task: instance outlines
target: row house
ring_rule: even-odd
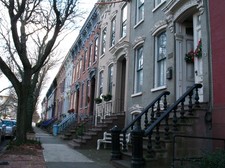
[[[55,101],[56,91],[57,84],[55,79],[50,86],[43,100],[42,101],[41,105],[42,105],[41,119],[44,120],[48,120],[54,118],[56,116],[55,111],[56,105]]]
[[[58,113],[65,112],[69,110],[78,113],[80,119],[87,116],[95,116],[95,124],[107,115],[119,113],[125,114],[124,129],[124,134],[136,124],[135,130],[140,132],[134,140],[140,135],[148,136],[146,150],[151,157],[155,157],[162,141],[165,146],[170,146],[169,141],[160,137],[162,130],[166,138],[178,130],[178,119],[189,118],[192,122],[190,128],[182,128],[187,131],[182,135],[224,138],[223,127],[225,122],[223,117],[224,105],[224,80],[221,76],[224,68],[224,60],[221,56],[224,52],[223,48],[224,42],[220,32],[224,32],[223,15],[221,15],[223,2],[217,3],[205,0],[131,0],[123,1],[99,0],[83,26],[78,37],[70,50],[60,71],[56,77],[57,81],[57,88],[62,87],[61,91],[57,91],[56,100]],[[144,161],[142,154],[142,136],[136,145],[132,146],[132,152],[141,155],[133,157],[132,166],[143,167]],[[160,167],[165,167],[175,160],[172,156],[172,147],[168,148],[167,159],[163,158],[166,164]],[[201,149],[201,144],[197,140],[192,143],[193,148],[197,154]],[[190,151],[184,138],[179,147],[181,151]],[[208,151],[218,143],[205,143]],[[158,99],[153,104],[152,101],[165,92],[164,100]],[[152,136],[157,149],[154,151],[152,143]],[[163,122],[164,129],[159,129],[162,120]],[[106,95],[111,95],[111,99],[105,100]],[[134,115],[139,115],[138,118],[134,119]],[[97,104],[97,97],[101,100]],[[140,113],[144,114],[142,119]],[[173,129],[169,128],[172,124]],[[192,105],[196,102],[196,106]]]
[[[129,17],[129,3],[125,2],[113,3],[108,4],[103,2],[98,5],[101,15],[101,25],[100,23],[101,32],[99,52],[98,75],[96,97],[100,98],[104,100],[104,96],[110,95],[111,99],[110,101],[108,100],[96,105],[96,124],[98,119],[98,118],[103,119],[106,115],[110,115],[113,113],[125,113],[126,109],[127,79],[129,66],[128,67],[129,53],[129,49],[130,45],[129,40],[129,28],[130,30],[129,22],[130,18]]]
[[[55,90],[49,89],[46,96],[45,100],[52,100],[54,94],[55,99],[54,104],[54,116],[52,116],[52,112],[50,117],[54,117],[58,119],[61,120],[66,117],[70,114],[70,112],[77,113],[81,118],[94,115],[94,103],[96,84],[96,77],[98,57],[99,45],[99,16],[97,8],[93,8],[89,16],[81,29],[79,34],[74,43],[67,54],[54,80],[52,85],[56,86]],[[46,120],[50,114],[46,112],[52,109],[52,102],[50,103],[43,101],[42,105],[42,109],[45,109]]]
[[[72,64],[73,66],[73,73],[71,87],[70,110],[76,112],[81,119],[85,118],[88,116],[94,116],[94,102],[96,86],[96,77],[98,62],[99,40],[99,14],[98,9],[94,7],[88,17],[80,31],[79,35],[71,48],[71,54],[73,58]]]
[[[203,87],[200,91],[200,102],[208,102],[210,98],[210,83],[209,79],[210,75],[208,45],[209,38],[207,35],[207,16],[205,10],[206,7],[202,0],[189,0],[179,1],[157,0],[151,1],[135,0],[130,3],[132,12],[130,14],[130,28],[130,42],[132,47],[130,48],[129,67],[132,69],[128,75],[128,81],[129,85],[127,95],[127,109],[133,108],[131,107],[135,105],[139,108],[143,108],[153,99],[163,91],[168,90],[172,93],[169,102],[173,102],[182,96],[185,91],[195,83],[199,83],[203,85]],[[201,47],[202,53],[193,57],[193,54],[198,47]]]
[[[65,73],[65,69],[64,64],[62,64],[55,78],[57,84],[56,93],[56,97],[55,95],[56,100],[54,101],[56,101],[56,105],[55,116],[57,119],[61,119],[65,117],[67,114],[67,109],[66,111],[63,109],[64,105],[64,99],[65,77],[66,76]]]

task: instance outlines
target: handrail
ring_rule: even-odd
[[[165,111],[147,128],[144,133],[144,137],[145,136],[149,135],[156,126],[164,119],[168,116],[171,111],[175,109],[178,105],[180,103],[184,101],[186,97],[192,93],[193,93],[193,90],[196,89],[201,88],[202,86],[202,84],[195,84],[185,92],[178,100]],[[198,103],[198,100],[197,101]]]
[[[76,118],[76,113],[72,114],[71,114],[67,117],[61,121],[62,122],[58,124],[58,132],[61,132],[62,131],[67,127],[74,121],[75,121],[77,117]]]
[[[149,108],[150,108],[158,101],[164,96],[167,95],[171,94],[170,93],[169,91],[165,91],[163,92],[157,97],[146,107],[145,107],[139,115],[126,127],[121,131],[124,133],[126,133],[127,130],[135,124],[135,122],[136,122],[141,119],[141,118],[144,114],[148,112]]]

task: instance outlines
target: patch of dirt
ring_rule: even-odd
[[[40,153],[40,151],[41,153],[43,149],[41,145],[39,144],[25,144],[18,146],[14,145],[10,145],[8,148],[8,149],[5,150],[4,154],[22,155],[39,155]]]

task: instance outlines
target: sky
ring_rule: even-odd
[[[58,46],[61,51],[61,55],[66,56],[66,55],[71,47],[72,47],[72,45],[75,41],[80,29],[77,29],[64,39],[62,43]],[[87,14],[83,17],[87,18],[92,9],[93,9],[94,5],[97,1],[98,0],[79,0],[80,2],[79,4],[81,9],[85,10]],[[42,99],[45,94],[46,94],[47,90],[58,71],[60,65],[51,71],[49,78],[49,83],[48,81],[49,86],[47,84],[46,89],[42,90],[41,94],[41,98],[39,99]],[[1,75],[0,80],[0,91],[5,88],[11,85],[7,78],[3,75]],[[84,19],[84,20],[80,22],[80,23],[81,28],[86,19]],[[5,91],[1,93],[0,94],[1,95],[7,95],[7,92]],[[73,37],[75,38],[70,38]]]

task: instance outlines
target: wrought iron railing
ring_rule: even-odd
[[[67,128],[73,123],[76,122],[77,118],[77,117],[76,113],[73,113],[69,115],[61,121],[58,125],[58,133],[62,132]]]
[[[188,109],[187,110],[189,115],[193,115],[193,100],[194,98],[194,101],[195,107],[199,107],[199,98],[198,89],[202,87],[202,85],[200,84],[195,84],[187,90],[179,99],[166,110],[161,113],[157,117],[154,121],[154,122],[149,125],[147,129],[145,129],[144,136],[148,136],[148,152],[149,156],[152,156],[153,152],[152,138],[153,130],[156,129],[156,134],[155,138],[156,148],[160,148],[160,142],[161,136],[160,138],[159,128],[162,121],[165,121],[165,127],[164,125],[165,131],[165,135],[164,139],[170,139],[169,134],[170,129],[169,124],[169,115],[172,114],[173,130],[173,131],[177,131],[178,129],[178,115],[177,110],[178,112],[178,105],[180,109],[180,119],[183,119],[186,111],[185,108],[185,102],[188,98],[188,106],[187,104]],[[195,96],[193,97],[194,93],[195,91]]]
[[[189,115],[193,115],[193,111],[194,105],[199,108],[199,98],[198,89],[203,86],[200,84],[195,84],[187,90],[176,102],[168,107],[167,104],[167,95],[169,95],[169,91],[166,91],[161,94],[152,102],[145,108],[142,111],[135,119],[122,130],[123,135],[124,134],[123,148],[126,152],[126,145],[125,136],[129,129],[131,130],[131,140],[134,145],[132,151],[132,164],[139,165],[143,165],[143,151],[142,147],[143,141],[143,136],[148,137],[147,151],[149,157],[155,157],[155,152],[153,149],[152,139],[153,129],[154,130],[155,137],[154,135],[155,141],[155,148],[161,148],[160,140],[161,140],[159,127],[162,121],[164,121],[164,139],[171,139],[170,132],[169,118],[171,114],[173,130],[176,131],[178,130],[178,118],[185,119],[185,114],[187,111]],[[142,118],[144,115],[144,122],[145,123],[141,124]],[[180,111],[179,118],[178,115],[178,106]],[[163,105],[162,109],[160,105],[161,101]],[[143,129],[141,128],[142,124],[144,127]],[[184,107],[187,106],[187,110],[186,107]]]
[[[162,102],[163,110],[166,110],[167,108],[167,97],[170,93],[169,91],[165,91],[162,93],[155,99],[145,108],[142,111],[135,119],[122,130],[123,136],[124,134],[123,147],[124,151],[128,150],[126,148],[127,144],[126,143],[126,134],[129,129],[133,130],[134,125],[137,126],[141,126],[141,122],[143,115],[144,117],[144,127],[146,130],[149,125],[150,124],[154,122],[157,116],[160,116],[161,108],[161,104]]]

